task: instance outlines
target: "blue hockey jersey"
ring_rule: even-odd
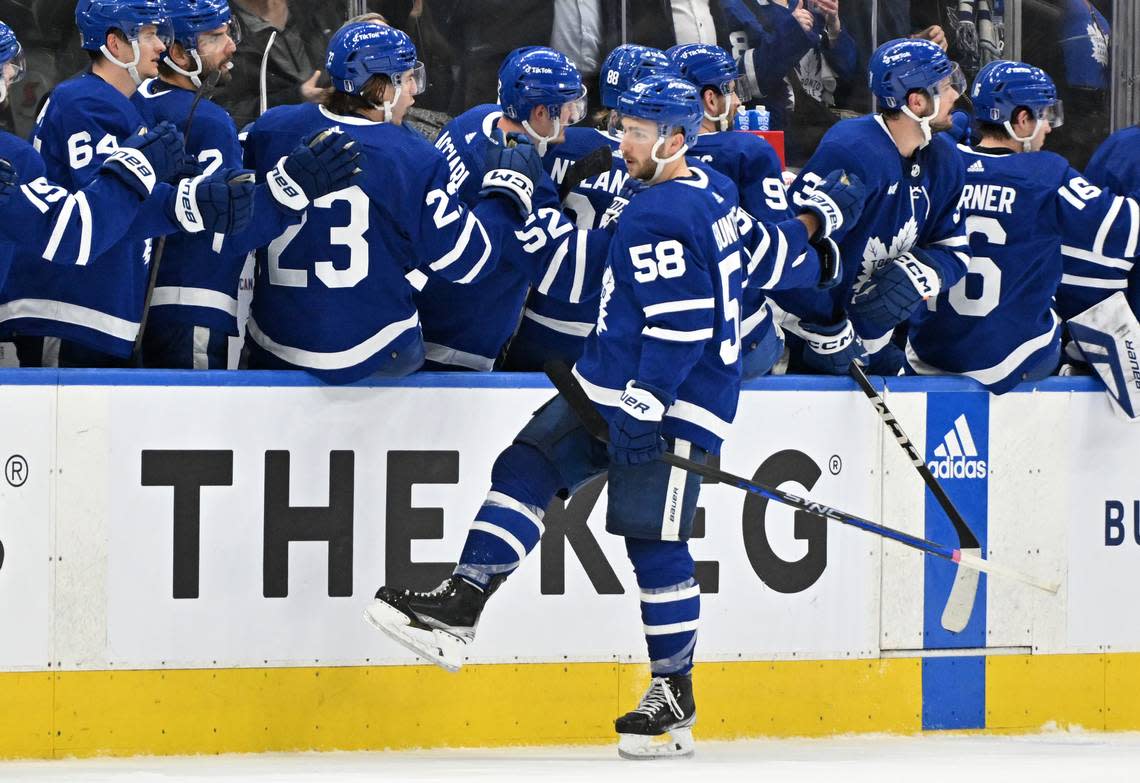
[[[4,206],[4,220],[0,222],[0,290],[3,286],[13,259],[19,250],[23,256],[45,263],[85,265],[115,244],[129,229],[143,202],[134,190],[113,174],[99,174],[82,190],[72,193],[44,179],[44,164],[29,142],[0,130],[0,157],[12,163],[21,184]]]
[[[1085,174],[1090,182],[1120,194],[1140,200],[1140,126],[1132,126],[1113,133],[1101,144],[1086,167]],[[1096,293],[1087,287],[1083,290],[1065,287],[1061,291],[1058,303],[1063,318],[1067,318],[1079,312],[1077,308],[1089,301]],[[1136,266],[1128,273],[1128,284],[1127,295],[1133,311],[1140,317],[1140,267]],[[1110,295],[1115,289],[1105,289],[1100,299]]]
[[[5,303],[0,314],[0,333],[51,336],[77,341],[98,351],[121,357],[130,356],[138,329],[147,283],[147,248],[135,223],[128,234],[86,265],[61,266],[21,261],[21,253],[9,273],[4,292]],[[85,187],[97,176],[103,159],[117,148],[120,141],[144,128],[144,121],[127,97],[94,74],[88,71],[57,86],[42,111],[33,134],[33,145],[42,157],[46,179],[72,192]],[[173,192],[168,185],[160,184],[147,202],[158,204]],[[151,210],[170,230],[174,228],[159,210]]]
[[[1140,224],[1140,206],[1091,185],[1062,157],[1051,152],[1015,153],[1007,150],[959,146],[967,171],[961,206],[972,257],[967,275],[951,288],[944,290],[912,319],[907,348],[908,363],[921,374],[962,374],[974,378],[996,394],[1010,390],[1028,373],[1055,362],[1060,350],[1060,321],[1052,306],[1055,293],[1063,279],[1076,286],[1083,278],[1097,291],[1102,283],[1097,268],[1110,272],[1132,262],[1124,257],[1134,253]],[[1077,271],[1064,275],[1062,252],[1066,255],[1064,266]]]
[[[533,287],[527,298],[518,330],[510,344],[505,365],[510,370],[541,370],[546,361],[557,358],[571,365],[581,354],[586,335],[592,330],[597,316],[601,268],[594,266],[600,279],[582,286],[594,292],[577,302],[543,293]],[[619,151],[620,139],[595,129],[572,127],[566,129],[565,141],[550,148],[543,159],[544,168],[556,186],[560,187],[571,165],[601,146],[609,146],[614,154],[610,170],[584,180],[567,194],[561,205],[563,213],[581,230],[598,228],[602,217],[629,177]],[[577,247],[584,254],[586,246],[580,242]]]
[[[586,392],[606,416],[611,416],[628,381],[639,380],[677,397],[665,415],[662,431],[716,453],[735,416],[740,382],[741,323],[740,296],[749,243],[770,273],[778,253],[767,228],[739,210],[736,186],[720,173],[693,165],[689,176],[656,184],[637,194],[624,209],[608,253],[596,325],[574,370]],[[809,269],[813,261],[818,277],[818,262],[799,221],[792,221],[801,228],[798,234],[789,233],[787,253],[794,257],[804,256]]]
[[[238,284],[248,248],[234,247],[234,241],[218,241],[214,234],[178,234],[167,238],[152,297],[147,329],[160,329],[167,323],[205,326],[225,334],[237,335]],[[185,139],[186,152],[198,160],[207,176],[219,170],[243,167],[243,157],[234,122],[226,112],[207,98],[202,98],[195,109],[189,137]],[[152,79],[144,82],[131,100],[151,128],[165,119],[184,132],[194,96],[193,92]],[[273,214],[259,208],[255,213],[255,221],[273,220]],[[214,251],[216,241],[221,247],[221,253]]]
[[[498,267],[476,285],[459,286],[437,275],[429,275],[428,283],[414,298],[421,314],[428,360],[446,366],[486,371],[492,368],[518,325],[529,289],[533,287],[541,294],[579,304],[596,293],[610,237],[606,231],[578,229],[562,212],[554,182],[547,175],[535,184],[531,215],[523,228],[504,240]],[[434,145],[446,158],[454,191],[462,202],[470,206],[476,202],[483,181],[485,151],[502,113],[498,105],[484,104],[462,114],[447,124]]]
[[[741,207],[758,220],[774,224],[792,217],[782,176],[782,168],[777,152],[762,138],[746,131],[702,132],[687,156],[700,161],[729,178],[737,186]],[[761,280],[751,281],[746,274],[742,299],[742,340],[745,357],[752,351],[774,345],[777,351],[782,347],[782,337],[777,337],[778,330]],[[749,375],[746,362],[745,377]]]
[[[834,236],[843,258],[843,282],[828,291],[818,292],[804,289],[773,294],[772,299],[796,319],[817,324],[835,324],[844,318],[854,287],[881,265],[915,247],[922,249],[941,277],[943,290],[950,288],[965,274],[969,258],[969,242],[957,208],[964,181],[964,165],[953,141],[944,134],[935,134],[932,142],[909,158],[902,157],[879,114],[840,121],[829,130],[791,188],[793,204],[797,203],[797,196],[814,186],[833,170],[842,169],[859,177],[866,188],[865,206],[858,222],[841,227]],[[869,334],[855,321],[854,326],[871,355],[884,348],[892,334]]]
[[[303,139],[319,129],[334,127],[352,136],[361,146],[363,175],[358,185],[316,199],[300,224],[293,225],[257,254],[257,277],[248,329],[249,337],[257,346],[286,363],[334,383],[351,382],[373,373],[383,362],[391,345],[420,344],[420,323],[411,285],[404,276],[421,265],[439,278],[470,284],[495,268],[500,235],[510,234],[519,224],[518,212],[508,200],[495,197],[478,200],[476,209],[469,209],[453,197],[446,160],[425,140],[400,126],[333,114],[320,105],[304,104],[272,108],[249,128],[245,144],[247,162],[262,176]]]

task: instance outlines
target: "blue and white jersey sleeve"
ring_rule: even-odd
[[[819,283],[821,272],[818,255],[809,243],[806,225],[796,217],[773,223],[755,219],[746,212],[738,211],[738,221],[746,260],[744,285],[747,290],[779,290],[814,287]]]
[[[1062,240],[1063,273],[1057,295],[1059,314],[1067,319],[1081,312],[1119,290],[1127,290],[1140,238],[1140,203],[1131,197],[1118,195],[1091,184],[1071,167],[1057,192],[1056,217]]]
[[[942,165],[936,176],[932,178],[931,202],[930,207],[932,214],[923,227],[917,246],[925,252],[926,259],[934,265],[940,277],[943,291],[950,288],[966,274],[970,260],[969,241],[959,204],[965,182],[964,164],[950,139],[937,135],[932,144],[945,147],[947,152],[939,158]]]

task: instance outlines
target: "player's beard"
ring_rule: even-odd
[[[639,161],[631,164],[629,160],[626,160],[627,170],[632,177],[647,183],[656,173],[656,163],[649,159],[645,160]]]
[[[232,57],[222,62],[214,69],[203,74],[203,80],[214,70],[220,71],[220,75],[218,79],[218,84],[223,85],[227,83],[232,79],[233,65]]]

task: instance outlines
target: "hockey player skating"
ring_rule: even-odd
[[[1128,272],[1140,227],[1140,205],[1089,184],[1062,156],[1042,150],[1048,134],[1064,120],[1054,81],[1042,69],[1023,63],[995,60],[978,73],[970,95],[980,140],[974,147],[958,146],[967,172],[961,207],[972,255],[967,275],[919,309],[912,322],[906,350],[909,370],[922,374],[961,374],[976,379],[994,393],[1004,393],[1023,381],[1039,380],[1056,372],[1061,354],[1061,321],[1053,306],[1059,287],[1091,290],[1093,298],[1069,295],[1080,302],[1067,315],[1076,314],[1103,297],[1108,286]]]
[[[366,612],[368,620],[409,649],[449,670],[459,670],[486,601],[542,538],[544,511],[555,496],[566,498],[592,478],[608,472],[607,531],[624,537],[641,593],[641,609],[653,679],[638,707],[615,721],[622,755],[634,758],[692,753],[691,729],[696,713],[691,676],[700,600],[688,545],[700,482],[696,474],[680,474],[656,458],[666,449],[701,462],[717,452],[735,415],[740,378],[740,300],[743,246],[737,228],[752,221],[741,218],[735,185],[716,172],[690,167],[683,154],[696,139],[702,113],[696,88],[674,76],[658,75],[638,81],[618,101],[622,153],[631,175],[649,185],[625,205],[609,250],[598,317],[574,373],[609,425],[609,448],[591,437],[560,395],[541,408],[493,464],[490,493],[475,518],[454,574],[431,593],[416,593],[383,586]],[[848,197],[859,186],[834,171],[805,202],[801,245],[788,248],[819,274],[818,259],[806,242],[824,220],[856,219],[860,204]],[[652,737],[671,734],[668,744],[651,744]],[[765,254],[775,255],[773,240]]]
[[[595,292],[575,302],[564,296],[552,296],[533,286],[528,295],[517,330],[510,342],[503,369],[513,371],[540,371],[547,360],[559,359],[571,365],[579,357],[597,316],[599,296],[598,282],[589,287]],[[544,169],[562,191],[566,177],[575,175],[573,166],[602,147],[608,147],[612,152],[610,169],[585,179],[567,193],[561,202],[562,209],[580,231],[599,228],[606,212],[628,181],[628,173],[619,151],[620,135],[608,127],[608,119],[602,128],[569,127],[564,130],[565,140],[550,147],[543,159]],[[639,79],[673,69],[665,53],[655,48],[633,44],[626,44],[615,48],[605,59],[598,75],[599,101],[609,113],[616,109],[618,96]]]
[[[313,201],[303,224],[291,227],[258,253],[258,274],[246,341],[251,369],[304,369],[331,383],[349,382],[374,374],[402,377],[418,369],[424,360],[424,345],[412,286],[404,276],[421,268],[440,278],[468,285],[493,270],[505,235],[512,236],[530,210],[534,183],[541,173],[541,160],[524,138],[513,148],[488,140],[469,208],[454,197],[445,158],[421,137],[402,126],[404,116],[427,81],[411,40],[404,32],[372,21],[345,24],[330,40],[326,65],[335,87],[322,103],[272,108],[250,127],[245,144],[247,161],[260,172],[269,172],[301,136],[333,127],[356,141],[362,150],[366,171],[357,184]]]
[[[739,191],[741,207],[759,220],[776,223],[791,216],[779,158],[767,141],[753,134],[731,130],[733,119],[741,105],[749,97],[730,54],[718,46],[697,43],[680,45],[670,50],[669,56],[682,77],[699,88],[702,100],[703,116],[700,135],[689,155],[707,164],[733,181]],[[780,358],[784,348],[783,334],[772,316],[764,286],[767,280],[751,280],[753,270],[746,270],[746,283],[742,300],[742,328],[743,376],[747,379],[761,376],[769,372]]]
[[[903,365],[903,352],[890,342],[895,327],[909,318],[927,300],[955,284],[965,273],[969,259],[968,240],[957,210],[964,180],[962,160],[952,141],[939,131],[950,128],[950,109],[964,88],[961,73],[936,44],[922,40],[901,39],[885,43],[870,57],[870,86],[880,105],[878,114],[841,121],[829,130],[791,188],[793,204],[811,192],[815,182],[837,167],[857,175],[866,187],[866,205],[859,222],[843,226],[835,235],[844,259],[844,281],[823,294],[804,290],[776,293],[771,297],[788,315],[781,320],[791,349],[789,371],[845,374],[850,361],[867,359],[869,372],[895,375]]]

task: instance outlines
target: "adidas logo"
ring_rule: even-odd
[[[985,173],[985,168],[981,160],[977,160],[967,168],[967,172],[972,173]]]
[[[927,466],[936,477],[946,479],[951,478],[966,479],[985,478],[988,473],[986,461],[978,458],[978,452],[965,415],[961,414],[955,421],[954,427],[944,436],[943,442],[934,449],[935,459],[930,461]]]
[[[895,182],[889,187],[888,191],[888,195],[894,195],[898,192],[899,183]]]
[[[470,144],[477,134],[476,132],[469,132],[465,137],[466,143]]]

